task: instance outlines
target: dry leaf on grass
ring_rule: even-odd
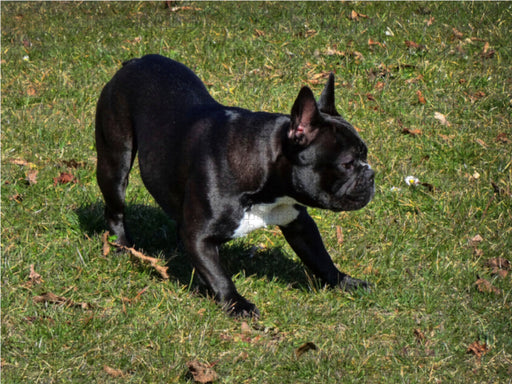
[[[26,166],[30,168],[35,168],[36,166],[35,164],[27,161],[23,159],[11,159],[10,158],[9,163],[22,166]]]
[[[378,41],[376,41],[371,38],[368,39],[368,44],[370,47],[373,46],[385,47],[385,43],[382,43]]]
[[[74,159],[69,159],[71,160],[63,160],[59,162],[66,166],[70,168],[84,168],[87,164],[87,162],[85,161],[78,161]]]
[[[439,121],[440,124],[443,125],[450,127],[451,125],[447,119],[446,116],[439,112],[435,112],[434,114],[434,118]]]
[[[477,234],[469,240],[469,244],[474,247],[481,243],[483,241],[483,237],[482,239],[481,235]]]
[[[72,307],[79,307],[85,310],[92,308],[92,305],[84,302],[80,303],[76,303],[71,300],[61,296],[58,296],[51,292],[47,292],[39,296],[35,296],[32,300],[36,303],[45,303],[61,305],[66,305]]]
[[[496,51],[491,49],[490,50],[490,46],[488,42],[485,42],[483,50],[481,54],[479,55],[483,58],[489,59],[493,57],[494,57]]]
[[[341,245],[344,243],[344,237],[343,233],[342,228],[341,226],[336,226],[336,232],[337,242],[340,246]]]
[[[407,48],[420,50],[424,50],[425,48],[425,46],[417,43],[413,41],[407,40],[405,40],[405,44],[407,47]]]
[[[171,7],[169,4],[172,2],[167,2],[168,5],[171,12],[175,12],[188,10],[193,11],[201,11],[202,9],[197,7],[185,6],[177,6]]]
[[[426,341],[426,337],[423,332],[419,329],[414,329],[414,332],[413,332],[417,342],[420,344],[422,344]]]
[[[144,255],[143,253],[136,250],[132,247],[128,247],[112,242],[108,241],[108,244],[122,250],[129,252],[131,256],[132,256],[143,264],[148,264],[165,280],[169,280],[168,267],[159,265],[160,261],[159,259]],[[109,234],[110,233],[106,232],[106,236],[104,233],[103,238],[108,238]],[[102,251],[105,252],[105,247]]]
[[[109,376],[116,378],[121,378],[126,376],[126,375],[122,370],[113,368],[106,365],[105,366],[104,364],[103,369]]]
[[[426,101],[420,90],[418,90],[417,93],[418,98],[418,102],[421,104],[426,104]]]
[[[507,276],[511,268],[511,264],[509,260],[506,259],[501,257],[496,257],[498,258],[492,258],[488,260],[485,264],[487,267],[491,269],[491,273],[495,275],[497,274],[498,275],[503,278]]]
[[[476,341],[471,344],[468,347],[466,352],[474,354],[478,359],[479,361],[483,354],[487,353],[489,349],[486,343],[481,344],[479,341]]]
[[[424,79],[423,75],[419,74],[421,75],[418,75],[417,77],[409,79],[405,81],[405,84],[410,84],[415,83]]]
[[[77,181],[74,177],[74,176],[69,173],[65,172],[61,172],[59,176],[60,177],[57,177],[53,178],[54,184],[55,187],[58,184],[63,184],[72,183],[70,182],[76,183]]]
[[[109,233],[107,230],[102,236],[102,254],[103,256],[107,256],[109,254],[110,250],[110,244],[108,240]]]
[[[305,353],[311,350],[316,350],[319,348],[312,342],[307,342],[295,350],[295,354],[297,358],[298,358],[304,354]]]
[[[458,39],[462,39],[464,35],[463,34],[463,33],[459,31],[455,28],[452,28],[453,33],[454,37]]]
[[[30,266],[29,279],[27,283],[27,285],[31,286],[41,284],[43,281],[41,275],[36,272],[35,273],[34,264],[31,264]]]
[[[26,175],[26,181],[27,181],[29,185],[35,185],[37,182],[37,176],[39,171],[35,169],[31,169],[33,170],[29,170]]]
[[[512,142],[512,140],[511,140],[508,138],[506,133],[502,132],[503,133],[499,133],[496,138],[496,142],[499,142],[507,144],[511,142]]]
[[[250,327],[247,322],[243,321],[241,324],[241,333],[244,335],[249,335],[253,332],[252,331]]]
[[[368,18],[368,16],[357,12],[353,10],[352,10],[349,16],[348,16],[350,20],[358,21],[361,18]]]
[[[478,278],[478,280],[473,284],[476,285],[479,292],[501,294],[501,290],[493,286],[488,280],[480,278]]]
[[[207,364],[194,360],[187,362],[187,366],[189,370],[192,375],[195,382],[202,383],[210,383],[218,379],[218,374],[212,369],[210,364]]]
[[[422,131],[419,129],[412,129],[412,130],[406,127],[404,127],[401,132],[402,134],[414,136],[418,136],[422,134]]]

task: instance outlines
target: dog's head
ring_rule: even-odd
[[[299,202],[309,206],[339,211],[357,210],[367,205],[374,195],[374,172],[367,163],[367,147],[351,124],[342,118],[336,110],[334,98],[334,76],[332,72],[317,104],[311,90],[307,86],[301,89],[291,111],[291,121],[283,147],[285,155],[291,163],[291,174],[294,198]]]

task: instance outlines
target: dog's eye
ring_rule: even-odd
[[[342,163],[343,168],[347,170],[350,170],[354,168],[354,161],[353,159],[349,161],[347,161]]]

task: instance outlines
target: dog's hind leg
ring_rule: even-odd
[[[111,235],[115,235],[119,244],[132,247],[133,243],[127,231],[125,224],[125,196],[130,171],[134,161],[137,150],[137,146],[129,115],[119,111],[119,104],[112,103],[112,99],[107,85],[98,102],[96,117],[96,128],[95,132],[97,156],[97,180],[105,201],[105,216]]]

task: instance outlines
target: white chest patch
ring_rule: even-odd
[[[277,199],[274,203],[253,205],[244,215],[233,235],[234,238],[243,236],[257,229],[265,227],[268,225],[284,225],[288,224],[297,218],[300,212],[293,205],[298,203],[293,199],[289,197],[282,197]]]

